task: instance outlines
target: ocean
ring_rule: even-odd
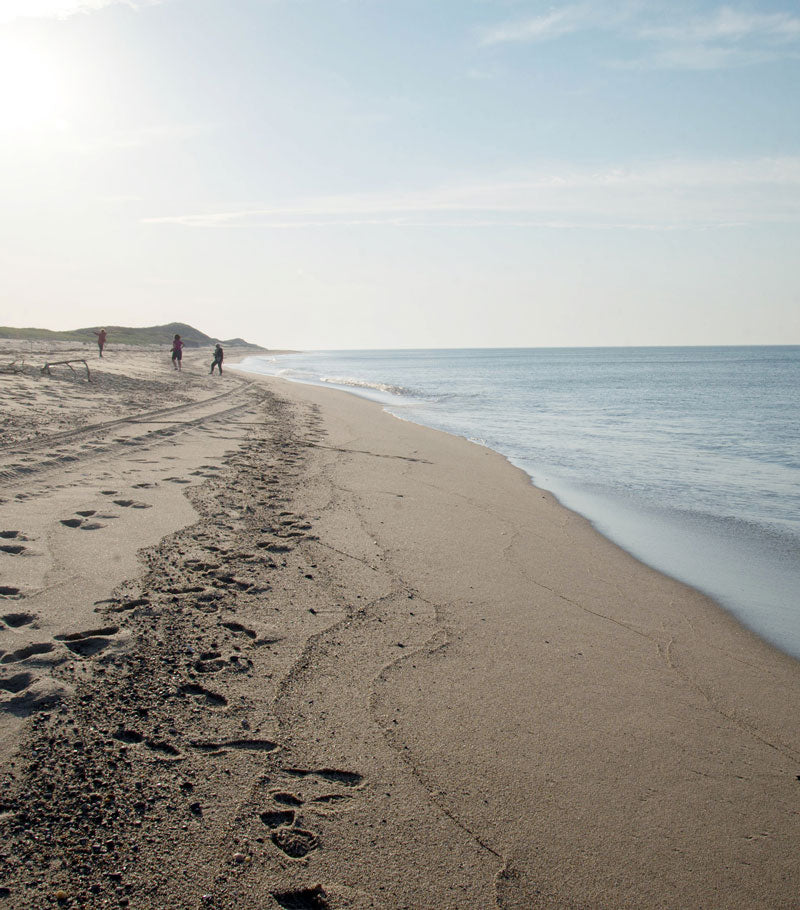
[[[800,660],[800,346],[722,347],[332,351],[246,358],[241,369],[344,390],[375,400],[395,416],[455,434],[500,452],[564,505],[588,518],[596,529],[643,562],[708,594],[749,628],[785,652]]]

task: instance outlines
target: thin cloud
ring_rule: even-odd
[[[738,11],[730,7],[721,7],[711,16],[704,19],[696,18],[683,23],[641,28],[638,31],[639,36],[646,39],[665,40],[684,43],[737,42],[755,38],[777,41],[795,41],[800,39],[800,18],[784,12],[770,13],[749,13]]]
[[[539,16],[500,24],[482,31],[479,42],[484,45],[545,42],[592,30],[615,34],[626,41],[636,41],[645,46],[636,57],[614,62],[614,66],[708,70],[756,64],[789,56],[797,56],[800,39],[800,16],[784,11],[764,13],[741,10],[725,5],[702,17],[683,17],[671,10],[668,21],[654,22],[647,19],[648,7],[635,4],[612,10],[601,3],[589,5],[570,5]]]
[[[800,18],[785,12],[769,13],[744,12],[728,7],[721,7],[708,17],[690,19],[683,22],[641,27],[636,37],[655,45],[652,52],[634,63],[644,68],[656,68],[698,70],[715,70],[739,66],[755,65],[798,54],[797,44],[800,40]]]
[[[774,60],[776,56],[773,52],[702,44],[681,44],[656,50],[643,57],[632,60],[614,62],[613,66],[621,69],[658,70],[713,71],[766,63]]]
[[[241,207],[220,211],[143,218],[144,223],[199,228],[263,227],[280,228],[380,225],[404,227],[588,227],[668,230],[764,223],[797,223],[800,219],[800,157],[737,161],[671,162],[639,168],[591,172],[569,171],[531,175],[515,180],[479,183],[398,194],[365,194],[319,197],[286,205]]]
[[[656,222],[640,222],[580,221],[537,219],[432,219],[397,218],[367,219],[339,219],[332,220],[302,220],[280,221],[273,220],[253,221],[233,226],[244,229],[298,230],[361,227],[377,227],[407,229],[490,229],[501,228],[563,230],[584,230],[588,229],[607,231],[617,230],[634,231],[667,232],[743,227],[747,224],[741,221],[682,224],[671,224]],[[199,222],[193,222],[193,226],[201,226]]]
[[[587,25],[591,18],[584,7],[565,7],[544,15],[501,24],[484,31],[481,37],[481,42],[487,45],[507,43],[524,43],[554,39],[579,30]]]
[[[162,0],[3,0],[0,10],[0,24],[4,24],[21,19],[36,19],[47,18],[64,19],[74,15],[96,12],[110,6],[119,5],[126,6],[134,10],[162,2]]]

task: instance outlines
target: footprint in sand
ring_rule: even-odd
[[[19,588],[12,586],[4,585],[0,585],[0,598],[11,599],[22,599],[24,595]]]
[[[12,544],[0,544],[0,552],[2,552],[14,556],[29,555],[28,549],[22,544],[18,543]]]
[[[151,602],[148,598],[136,598],[128,600],[122,600],[115,598],[95,602],[95,607],[105,607],[105,612],[118,613],[133,610],[139,607],[149,607]]]
[[[272,790],[268,795],[274,804],[259,813],[259,819],[269,829],[272,842],[290,858],[301,859],[320,845],[320,836],[300,826],[300,813],[303,807],[313,813],[329,815],[352,798],[352,792],[332,791],[325,786],[331,784],[338,785],[346,790],[352,791],[360,788],[364,780],[362,774],[333,768],[311,769],[284,767],[283,772],[291,778],[308,779],[307,796],[285,789]]]
[[[221,755],[230,750],[252,752],[273,752],[279,748],[278,744],[270,740],[262,739],[246,739],[242,738],[217,741],[205,741],[195,740],[191,742],[192,748],[203,753],[214,756]]]
[[[144,509],[148,509],[152,507],[152,505],[139,501],[128,499],[117,499],[113,500],[114,504],[124,508]]]
[[[204,687],[195,683],[188,683],[180,686],[179,690],[180,694],[198,697],[202,699],[209,705],[216,707],[225,707],[228,703],[227,698]]]
[[[28,688],[35,678],[31,672],[25,671],[9,676],[0,675],[0,690],[14,694],[18,694]]]
[[[254,630],[250,629],[235,621],[223,621],[219,624],[235,634],[242,634],[254,641],[257,637],[257,634]]]
[[[338,793],[325,793],[313,798],[312,802],[316,808],[340,808],[353,798],[351,795]]]
[[[291,552],[294,548],[292,546],[284,544],[278,544],[268,541],[257,542],[255,546],[259,549],[265,550],[266,552],[278,554],[283,554]]]
[[[91,657],[101,652],[113,643],[113,637],[120,631],[118,626],[109,626],[75,633],[56,635],[53,640],[61,642],[74,654],[81,657]]]
[[[249,671],[253,665],[249,659],[235,654],[224,658],[219,651],[208,651],[200,654],[199,658],[193,665],[194,671],[201,674],[214,674],[226,669],[240,673]]]
[[[105,525],[97,521],[88,521],[84,519],[70,518],[59,521],[61,524],[72,529],[80,529],[86,531],[96,530],[105,527]]]
[[[293,859],[302,859],[310,852],[319,847],[320,841],[318,836],[307,830],[294,827],[281,826],[272,831],[271,838],[274,844],[288,856]]]
[[[283,769],[285,773],[291,776],[300,778],[315,777],[328,782],[339,784],[348,788],[359,788],[363,783],[364,777],[360,773],[331,768],[315,769],[303,769],[295,767],[288,767]]]
[[[330,910],[330,905],[327,899],[327,895],[321,885],[315,887],[271,892],[273,898],[283,910],[321,910]]]
[[[147,748],[156,753],[162,758],[170,760],[176,759],[181,757],[180,750],[166,741],[150,739],[145,739],[144,744]]]
[[[127,745],[137,745],[142,744],[149,750],[155,753],[158,758],[173,761],[182,757],[182,755],[179,749],[167,741],[150,738],[139,732],[128,728],[120,727],[112,734],[114,739]]]
[[[280,827],[288,827],[293,825],[295,820],[295,812],[292,810],[283,810],[278,809],[274,810],[269,810],[262,812],[259,816],[261,820],[268,828],[273,829]]]
[[[32,623],[36,618],[35,614],[19,612],[5,614],[0,616],[0,620],[11,628],[18,628]],[[14,588],[10,588],[11,591],[18,591]],[[4,588],[0,587],[0,594]]]
[[[281,805],[287,805],[295,807],[298,807],[302,805],[304,801],[301,797],[291,792],[282,790],[271,791],[269,794],[273,801]]]
[[[207,591],[203,585],[191,585],[189,586],[171,586],[163,589],[165,593],[174,595],[201,594]]]
[[[48,677],[40,677],[26,670],[7,675],[0,672],[0,710],[21,717],[25,717],[39,710],[51,707],[63,699],[72,690],[66,684]]]
[[[60,520],[61,524],[72,529],[79,529],[85,531],[90,531],[103,528],[105,525],[96,519],[112,520],[118,517],[117,515],[104,513],[99,515],[96,510],[79,510],[74,514],[78,516]],[[90,521],[91,518],[95,519]]]
[[[43,643],[32,643],[5,654],[0,659],[0,664],[5,664],[16,663],[25,661],[37,666],[42,665],[49,665],[54,662],[53,658],[44,658],[43,655],[51,655],[55,648],[52,643],[47,642]]]
[[[126,744],[141,744],[144,740],[144,735],[136,731],[126,728],[120,727],[113,735],[114,739],[115,739]]]

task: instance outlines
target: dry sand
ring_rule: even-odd
[[[163,352],[110,351],[89,382],[67,372],[0,374],[4,444],[0,451],[0,613],[1,905],[10,907],[251,908],[453,908],[800,908],[799,665],[753,637],[707,599],[641,565],[543,493],[498,455],[459,439],[395,420],[370,403],[339,393],[236,374],[208,377],[209,352],[188,352],[179,376]]]

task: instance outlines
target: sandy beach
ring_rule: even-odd
[[[800,665],[753,636],[703,595],[641,565],[489,449],[390,417],[377,405],[346,394],[232,371],[209,377],[210,350],[187,351],[179,375],[164,351],[111,349],[103,360],[85,350],[92,377],[60,367],[42,375],[47,352],[30,350],[16,371],[0,373],[3,437],[0,452],[0,833],[0,905],[15,909],[55,907],[439,910],[560,908],[800,908],[800,723]]]

